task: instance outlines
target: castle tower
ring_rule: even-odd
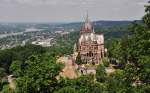
[[[87,33],[91,33],[92,31],[92,26],[90,20],[89,22],[88,11],[86,17],[85,22],[82,26],[80,32],[80,34]]]

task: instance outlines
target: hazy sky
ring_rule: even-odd
[[[140,19],[144,14],[144,4],[149,0],[0,0],[0,22],[64,22],[79,21],[83,21],[86,14],[86,10],[90,11],[89,12],[89,15],[91,20],[129,20]]]

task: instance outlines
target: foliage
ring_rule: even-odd
[[[97,67],[96,72],[96,78],[98,82],[104,82],[106,78],[106,76],[105,78],[106,74],[105,67],[101,64],[100,63]]]
[[[5,93],[14,93],[9,87],[9,85],[4,85],[2,91],[0,92]]]
[[[111,47],[108,47],[108,55],[109,57],[113,57],[119,59],[120,59],[120,55],[121,51],[120,49],[121,47],[120,40],[113,40],[112,44],[110,41],[109,46]]]
[[[105,67],[108,67],[110,63],[108,58],[104,58],[103,57],[102,62]]]
[[[135,93],[148,93],[148,91],[147,89],[150,85],[150,65],[150,41],[149,43],[150,37],[150,24],[149,26],[150,18],[150,9],[149,5],[147,6],[146,7],[146,13],[144,17],[143,18],[143,22],[145,23],[141,24],[137,23],[138,22],[133,22],[132,26],[130,26],[130,28],[131,34],[124,38],[119,41],[120,45],[119,49],[120,53],[120,54],[112,50],[118,50],[118,48],[117,46],[109,49],[111,53],[111,54],[115,54],[110,56],[112,56],[116,58],[122,63],[125,63],[120,65],[123,65],[122,68],[124,70],[124,74],[122,78],[125,78],[121,80],[119,80],[124,82],[126,88],[130,89],[125,92],[131,92],[131,91]],[[116,55],[117,53],[117,57]],[[150,1],[149,2],[150,4]]]
[[[143,31],[138,30],[134,31],[132,36],[128,38],[129,40],[129,45],[127,49],[128,55],[128,61],[132,64],[134,65],[134,69],[138,71],[138,73],[137,77],[139,77],[140,81],[142,81],[144,83],[148,83],[150,81],[149,78],[150,78],[148,74],[150,73],[149,71],[150,71],[148,67],[146,66],[150,66],[149,61],[150,53],[149,44],[150,46],[149,38],[150,40],[150,35],[149,30],[143,28]],[[144,78],[145,76],[145,80]]]
[[[78,93],[75,89],[75,88],[69,86],[67,87],[62,88],[55,92],[53,93]]]
[[[60,55],[64,55],[65,54],[66,55],[74,53],[73,52],[73,46],[77,41],[77,40],[79,37],[79,32],[78,31],[76,32],[70,32],[69,34],[63,35],[59,37],[56,38],[56,43],[58,44],[55,45],[50,49],[55,50],[56,53]]]
[[[10,71],[14,73],[12,74],[16,76],[21,76],[22,70],[22,63],[19,61],[13,61],[10,67]]]
[[[146,13],[144,17],[143,16],[143,21],[148,28],[150,29],[150,7],[149,3],[150,5],[150,1],[149,1],[147,6],[144,7],[146,7],[145,11]]]
[[[6,69],[0,68],[0,91],[2,89],[3,85],[2,78],[6,75],[5,70]]]
[[[79,52],[76,58],[76,62],[75,60],[76,64],[80,65],[84,63],[82,62],[80,53]]]
[[[0,79],[6,75],[5,70],[4,68],[0,68]]]
[[[92,75],[84,75],[75,79],[70,79],[72,80],[68,79],[63,79],[63,78],[59,80],[59,83],[60,86],[57,91],[57,88],[56,91],[53,93],[102,93],[100,92],[105,93],[105,85],[98,83],[94,81],[94,76]]]
[[[0,51],[0,67],[4,68],[4,69],[8,72],[10,64],[11,64],[13,58],[12,53],[12,51],[10,50],[2,50],[4,51]]]
[[[31,56],[25,63],[25,67],[23,71],[22,69],[22,76],[19,76],[16,80],[17,84],[17,88],[16,92],[19,93],[35,93],[39,92],[46,93],[52,92],[55,88],[55,85],[57,82],[55,77],[59,74],[60,70],[64,67],[60,64],[56,64],[56,60],[53,57],[46,55],[42,56]],[[17,71],[16,69],[14,72],[14,74],[16,70]],[[14,68],[15,70],[15,67]]]
[[[11,49],[1,50],[0,53],[0,67],[4,68],[7,73],[9,73],[9,68],[11,64],[13,61],[13,60],[17,60],[23,63],[23,61],[24,63],[26,59],[33,54],[41,54],[46,52],[46,49],[40,46],[32,45],[27,45],[23,47],[19,46]]]

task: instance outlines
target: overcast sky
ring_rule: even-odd
[[[140,19],[144,14],[144,4],[149,0],[0,0],[0,22],[66,22],[79,21],[83,21],[87,10],[89,11],[89,15],[91,20],[131,20]]]

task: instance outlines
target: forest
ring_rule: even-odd
[[[106,40],[106,45],[108,49],[108,55],[107,53],[108,58],[118,60],[115,72],[111,74],[107,74],[105,70],[105,65],[100,64],[96,70],[96,75],[83,75],[77,78],[73,79],[64,78],[62,77],[57,81],[56,76],[63,70],[64,65],[56,62],[58,56],[67,55],[71,54],[73,49],[73,44],[76,42],[80,32],[73,32],[68,35],[57,38],[57,44],[49,48],[44,48],[40,46],[31,45],[19,46],[11,49],[1,50],[0,53],[0,91],[3,93],[150,93],[150,4],[150,0],[145,7],[145,14],[142,19],[140,23],[135,21],[131,24],[124,27],[120,27],[117,29],[121,29],[122,32],[115,32],[119,34],[114,35],[107,29],[96,28],[95,32],[100,33],[104,32],[104,35],[107,35]],[[6,77],[11,74],[15,77],[15,83],[16,85],[15,90],[9,88],[8,82]]]

